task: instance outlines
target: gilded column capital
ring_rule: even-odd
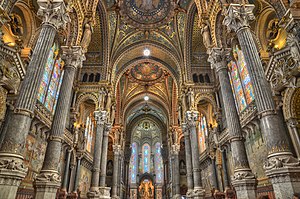
[[[246,28],[250,27],[249,22],[255,19],[255,17],[253,13],[253,10],[255,6],[251,4],[242,5],[240,4],[230,4],[229,8],[228,8],[227,12],[223,21],[223,25],[227,26],[229,30],[233,30],[236,32],[244,28]]]
[[[115,144],[114,143],[113,148],[114,155],[121,155],[121,145]]]
[[[207,61],[211,63],[211,67],[216,69],[217,72],[222,69],[227,69],[227,63],[230,59],[230,53],[231,49],[229,48],[212,48],[208,50],[208,54],[209,56]]]
[[[39,4],[39,9],[37,13],[39,17],[40,16],[43,17],[43,24],[46,24],[52,26],[56,29],[61,29],[59,28],[65,29],[68,22],[70,22],[70,20],[65,4],[63,0],[51,0],[53,1],[47,0],[37,0],[38,6]]]
[[[107,111],[94,111],[94,116],[97,122],[97,124],[102,125],[104,125],[108,115]]]
[[[196,123],[198,119],[199,115],[199,112],[197,111],[187,111],[186,114],[186,121],[189,127],[196,127]]]
[[[80,46],[62,46],[61,48],[63,52],[62,57],[62,58],[65,62],[65,67],[71,67],[75,69],[76,70],[77,68],[82,66],[82,62],[85,60],[85,56],[82,50],[82,47]]]

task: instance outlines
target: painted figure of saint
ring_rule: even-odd
[[[159,3],[159,0],[136,0],[136,6],[141,9],[146,11],[150,11],[157,8]]]

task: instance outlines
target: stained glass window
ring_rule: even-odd
[[[155,146],[155,166],[156,182],[158,183],[162,183],[163,181],[163,162],[161,154],[161,145],[160,143],[156,143]]]
[[[91,115],[87,117],[86,122],[85,132],[86,144],[86,150],[89,152],[91,152],[92,148],[93,133],[94,131],[94,124],[92,116],[92,113]]]
[[[199,145],[199,149],[200,153],[204,152],[206,149],[205,141],[205,137],[208,136],[208,130],[206,118],[203,114],[200,114],[198,125],[198,133]]]
[[[249,74],[245,60],[243,53],[239,48],[237,45],[233,50],[233,52],[234,60],[230,61],[230,63],[228,64],[230,80],[233,90],[235,101],[239,111],[243,111],[254,99],[254,95],[253,88]]]
[[[143,147],[142,159],[143,161],[143,173],[150,172],[150,163],[151,153],[149,144],[144,144]]]
[[[131,148],[132,152],[130,162],[130,171],[129,169],[130,181],[132,183],[136,183],[137,167],[138,158],[137,151],[137,143],[134,142],[132,145],[132,150]]]
[[[63,73],[62,69],[64,63],[58,55],[59,55],[59,48],[58,46],[55,42],[54,44],[50,50],[50,51],[45,67],[44,72],[38,94],[38,99],[50,112],[54,113],[56,106],[57,101],[59,94],[60,86],[62,82]]]

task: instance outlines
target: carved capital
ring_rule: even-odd
[[[231,49],[229,48],[213,48],[208,50],[208,56],[209,54],[208,62],[210,62],[212,68],[216,68],[216,71],[218,71],[222,69],[227,69],[227,63],[230,59],[230,53]]]
[[[255,179],[255,175],[249,170],[242,170],[240,171],[235,171],[233,177],[232,175],[232,180],[235,181],[237,181],[249,179]]]
[[[172,147],[172,154],[174,155],[178,155],[180,150],[180,145],[178,144],[173,144]]]
[[[269,172],[273,170],[284,168],[288,169],[297,168],[299,169],[300,167],[300,160],[297,159],[292,156],[291,154],[287,153],[282,153],[282,155],[278,155],[271,157],[269,157],[267,161],[266,161],[264,165],[264,169],[266,170],[267,176]]]
[[[65,62],[65,67],[70,67],[75,69],[76,70],[77,68],[82,66],[82,63],[85,59],[85,57],[82,51],[82,50],[81,46],[61,46],[63,52],[62,57],[62,58]]]
[[[63,0],[51,0],[53,1],[47,0],[37,0],[38,6],[39,4],[39,9],[37,13],[39,17],[40,16],[43,17],[43,24],[51,25],[52,26],[56,29],[60,29],[60,28],[64,29],[66,28],[66,24],[71,21],[70,20],[69,15],[68,15],[66,7]]]
[[[60,184],[61,180],[61,178],[57,171],[51,170],[42,170],[40,174],[36,176],[35,181],[37,183],[45,183],[49,182],[56,183]]]
[[[198,121],[199,113],[198,111],[187,111],[186,114],[186,121],[189,127],[196,127],[196,122]]]
[[[228,26],[226,27],[230,30],[234,30],[236,32],[244,28],[248,28],[249,26],[249,22],[255,19],[255,17],[253,13],[253,10],[255,6],[251,4],[242,5],[238,4],[230,4],[229,8],[228,8],[227,12],[223,21],[223,25]]]
[[[95,111],[94,113],[95,119],[96,117],[97,124],[101,125],[105,125],[104,124],[107,119],[107,115],[108,117],[107,111]]]
[[[114,155],[120,155],[121,153],[121,145],[119,145],[115,144],[114,146],[113,144],[113,149]]]
[[[112,127],[113,126],[109,123],[106,123],[104,129],[104,136],[108,136]]]

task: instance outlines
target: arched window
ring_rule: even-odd
[[[130,162],[130,169],[129,173],[130,177],[130,182],[132,183],[136,183],[137,169],[138,156],[137,149],[137,143],[134,142],[132,145],[132,149],[130,150],[132,150]]]
[[[95,78],[95,82],[99,82],[100,81],[100,77],[101,77],[100,73],[97,73]]]
[[[198,83],[199,81],[198,82],[198,78],[197,74],[193,74],[193,81],[194,83]]]
[[[57,100],[59,95],[60,87],[62,82],[63,76],[63,67],[64,63],[59,56],[59,48],[58,46],[55,42],[54,44],[50,50],[46,64],[41,84],[39,90],[38,95],[38,99],[50,112],[54,113],[56,106]]]
[[[253,88],[248,70],[246,64],[244,56],[242,51],[237,46],[233,49],[233,53],[234,59],[228,64],[229,72],[230,79],[234,95],[238,109],[240,112],[244,110],[255,98],[254,95]]]
[[[151,153],[149,144],[144,144],[142,149],[142,153],[143,167],[142,166],[143,170],[143,173],[147,173],[145,172],[149,173],[150,171],[150,165]]]
[[[94,74],[93,73],[89,75],[89,80],[87,81],[92,82],[94,81]]]
[[[86,74],[85,72],[82,79],[82,82],[87,82],[88,76],[87,72]]]
[[[161,154],[161,145],[160,143],[156,143],[155,146],[155,166],[156,182],[158,183],[162,183],[163,181],[163,162]]]
[[[202,74],[200,74],[199,77],[199,81],[200,83],[204,83],[204,78]]]
[[[200,114],[198,126],[198,131],[199,145],[199,149],[200,153],[204,152],[206,149],[205,141],[205,137],[208,136],[208,131],[206,117],[202,114]]]
[[[87,117],[86,122],[85,132],[86,144],[86,150],[89,152],[93,151],[92,150],[92,141],[93,139],[94,125],[92,113]]]
[[[210,78],[208,74],[206,74],[205,77],[205,81],[206,83],[210,83]]]

